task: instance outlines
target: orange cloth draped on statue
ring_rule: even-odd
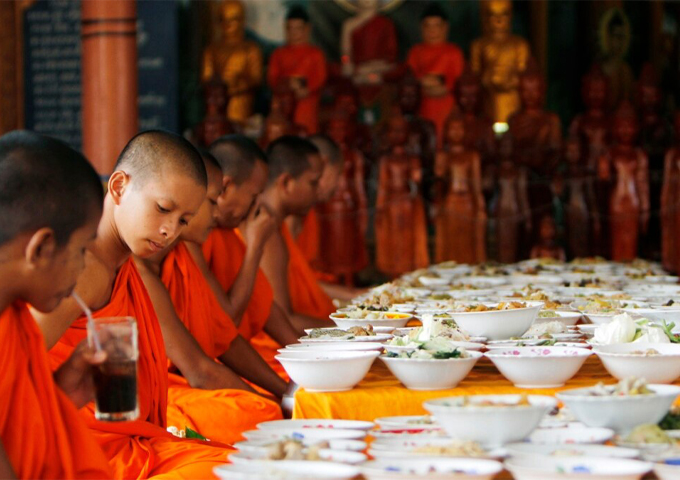
[[[258,423],[282,418],[279,406],[257,394],[235,389],[205,390],[193,389],[181,375],[170,373],[168,399],[168,424],[182,429],[188,426],[208,438],[225,443],[234,443],[243,439],[242,432],[254,429]],[[176,311],[179,317],[207,355],[215,359],[228,349],[238,332],[232,320],[220,305],[184,243],[180,241],[163,261],[161,278],[169,293]],[[171,366],[170,371],[175,372],[176,368]]]
[[[116,479],[145,478],[161,475],[165,478],[215,478],[211,469],[226,462],[226,456],[231,450],[220,443],[208,444],[202,442],[177,438],[166,431],[166,417],[168,384],[167,359],[159,323],[145,287],[132,259],[128,259],[121,267],[117,275],[109,304],[94,313],[95,317],[131,316],[137,320],[139,352],[138,369],[138,396],[140,416],[138,420],[129,422],[98,422],[94,417],[94,405],[90,404],[81,410],[88,426],[107,457]],[[87,336],[86,329],[87,319],[79,317],[50,352],[53,366],[59,365],[69,357],[75,347]]]
[[[294,312],[325,320],[336,310],[330,298],[321,287],[312,269],[285,224],[282,224],[281,232],[285,241],[289,256],[287,276],[291,307]]]
[[[396,30],[394,24],[391,19],[383,15],[375,15],[373,18],[357,28],[352,33],[351,43],[352,59],[353,63],[358,66],[364,63],[377,60],[383,60],[388,63],[396,63],[398,55],[398,48]]]
[[[208,265],[223,289],[227,291],[231,288],[237,276],[245,257],[246,251],[246,246],[238,230],[215,228],[204,243],[202,247],[203,253]],[[239,327],[239,332],[245,339],[249,340],[261,331],[269,318],[273,301],[273,292],[268,280],[260,268],[258,271],[252,295]]]
[[[62,478],[75,479],[110,478],[112,474],[108,467],[107,460],[79,415],[75,407],[62,391],[55,385],[42,334],[24,302],[16,301],[0,314],[0,339],[3,345],[0,352],[0,437],[12,468],[20,479]]]
[[[320,90],[326,82],[327,74],[326,61],[322,50],[312,45],[285,45],[274,50],[269,61],[267,77],[269,86],[274,89],[282,80],[287,81],[291,78],[303,79],[309,92],[307,98],[297,98],[294,116],[294,123],[305,127],[309,134],[315,134],[318,130],[318,108],[320,96]]]
[[[432,121],[436,125],[437,138],[441,139],[443,126],[455,103],[452,92],[457,78],[462,74],[464,67],[464,57],[460,48],[453,43],[444,43],[436,45],[418,44],[411,48],[408,54],[407,63],[418,80],[427,75],[437,75],[442,79],[447,91],[446,95],[437,97],[429,97],[423,92],[420,109],[420,115]]]

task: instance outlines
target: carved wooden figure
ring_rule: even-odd
[[[539,242],[532,247],[530,256],[532,259],[543,258],[550,258],[563,261],[566,261],[566,255],[564,249],[557,243],[557,228],[556,223],[553,217],[546,215],[541,220],[539,224]]]
[[[427,227],[423,200],[419,190],[422,178],[420,159],[407,153],[406,146],[408,139],[408,123],[402,115],[394,115],[388,120],[389,134],[389,141],[392,148],[390,152],[382,156],[379,161],[379,179],[375,221],[376,249],[376,265],[379,270],[393,277],[414,270],[427,267],[429,263],[427,240]]]
[[[204,85],[204,99],[206,107],[206,113],[204,119],[196,128],[196,135],[202,146],[207,147],[220,137],[229,134],[236,132],[235,128],[225,115],[225,111],[227,103],[227,90],[226,85],[218,81],[213,81]]]
[[[680,258],[677,236],[680,232],[680,112],[676,112],[674,116],[674,126],[676,142],[666,153],[664,161],[664,169],[663,184],[661,194],[661,251],[662,265],[665,269],[675,272],[680,271]]]
[[[512,263],[517,261],[519,257],[521,239],[525,236],[522,226],[530,217],[524,191],[525,186],[520,175],[518,166],[512,157],[512,138],[506,134],[499,143],[499,150],[498,197],[495,209],[496,227],[496,235],[498,246],[498,260],[503,263]]]
[[[462,114],[456,111],[446,122],[444,131],[445,137],[445,148],[437,153],[435,171],[437,178],[441,180],[443,191],[439,200],[435,222],[436,227],[435,248],[435,261],[439,263],[450,260],[471,264],[484,262],[486,258],[486,214],[481,182],[481,160],[477,151],[469,149],[465,142],[465,122]]]
[[[638,131],[638,123],[634,110],[629,102],[623,102],[614,116],[612,131],[615,144],[607,150],[600,160],[598,174],[601,179],[612,184],[609,202],[609,217],[611,248],[611,258],[616,261],[631,260],[637,257],[639,234],[645,232],[648,224],[650,207],[649,188],[649,175],[647,155],[634,145]]]

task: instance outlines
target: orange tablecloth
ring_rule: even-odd
[[[597,357],[590,356],[577,375],[563,387],[555,389],[519,389],[501,375],[488,358],[481,358],[470,373],[456,388],[436,391],[414,391],[406,389],[389,371],[382,361],[378,359],[362,382],[351,391],[334,393],[311,393],[300,389],[295,396],[295,406],[293,418],[298,419],[312,418],[343,419],[372,421],[377,417],[404,415],[420,415],[429,413],[422,407],[424,401],[435,398],[463,395],[522,393],[552,395],[561,390],[591,386],[601,381],[610,384],[617,381],[608,374]]]

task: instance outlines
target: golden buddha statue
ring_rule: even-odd
[[[219,22],[221,30],[221,38],[209,45],[203,53],[201,73],[201,82],[206,83],[216,78],[225,83],[228,88],[229,101],[226,113],[229,120],[242,124],[252,115],[253,100],[254,90],[261,85],[263,74],[263,62],[261,50],[257,44],[245,39],[245,11],[243,3],[238,0],[225,0],[219,6]]]
[[[483,36],[475,40],[471,47],[471,66],[473,71],[480,76],[482,84],[486,92],[486,115],[496,123],[507,123],[507,119],[520,108],[520,100],[518,92],[520,74],[526,68],[527,62],[531,55],[528,42],[524,39],[511,33],[512,4],[510,0],[483,0],[482,7]]]

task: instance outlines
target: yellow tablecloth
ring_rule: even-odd
[[[456,388],[436,391],[414,391],[406,389],[389,371],[381,360],[376,360],[368,374],[360,384],[350,391],[334,393],[311,393],[300,389],[295,396],[294,419],[316,418],[362,420],[371,421],[378,417],[404,415],[420,415],[429,413],[422,407],[423,402],[429,399],[462,395],[522,393],[552,395],[561,390],[591,386],[601,381],[610,384],[617,381],[608,374],[597,357],[590,356],[577,375],[563,387],[556,389],[519,389],[501,375],[488,358],[481,358],[470,373]]]

